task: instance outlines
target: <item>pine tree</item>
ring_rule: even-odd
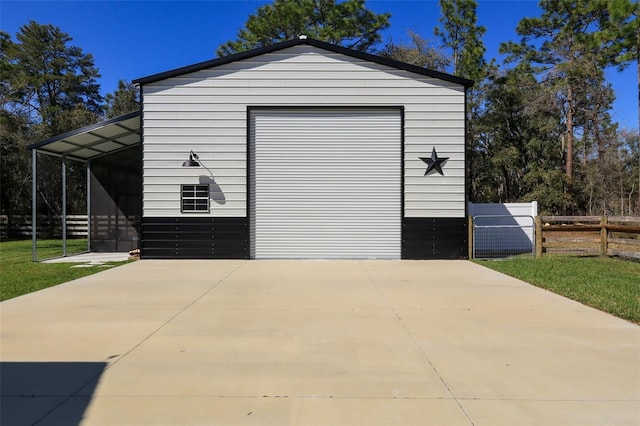
[[[316,39],[362,51],[371,51],[381,39],[380,32],[389,27],[390,13],[377,14],[365,8],[364,0],[346,0],[339,2],[335,0],[275,0],[273,3],[260,7],[255,14],[249,17],[244,28],[239,31],[236,40],[227,42],[220,46],[217,51],[218,56],[225,56],[295,38],[303,34]]]
[[[438,71],[445,72],[450,62],[448,57],[438,49],[434,47],[425,39],[415,32],[410,30],[408,33],[411,43],[397,44],[391,41],[386,44],[384,48],[377,53],[380,56],[421,67]]]
[[[634,61],[637,65],[638,107],[640,112],[640,5],[637,1],[627,0],[600,0],[599,7],[606,10],[606,18],[600,22],[600,26],[591,39],[592,46],[600,52],[599,58],[602,66],[615,66],[621,71]],[[640,115],[639,113],[638,122],[640,133]]]
[[[458,76],[479,82],[486,76],[486,63],[484,56],[486,50],[482,38],[486,31],[486,27],[477,25],[477,2],[473,0],[440,0],[440,5],[442,16],[439,20],[443,28],[436,27],[433,32],[442,39],[443,45],[452,51],[453,73]]]
[[[479,174],[478,168],[484,166],[477,162],[476,154],[480,144],[479,134],[475,127],[482,112],[484,90],[483,85],[487,75],[492,66],[488,65],[484,57],[486,50],[482,38],[487,28],[477,25],[477,2],[473,0],[440,0],[440,6],[442,14],[440,20],[442,27],[436,27],[434,31],[435,35],[440,37],[444,46],[452,52],[453,65],[452,74],[475,81],[475,86],[467,89],[466,106],[466,131],[469,185],[471,189],[470,198],[475,201],[482,201],[482,197],[474,192],[475,187],[472,183]]]
[[[87,124],[96,120],[101,115],[102,101],[97,80],[100,76],[91,54],[85,54],[79,47],[70,45],[72,38],[53,25],[42,25],[30,20],[28,24],[22,26],[16,36],[17,42],[8,45],[7,60],[14,69],[7,79],[14,97],[9,107],[19,109],[27,113],[31,122],[44,125],[44,133],[49,136],[73,129],[80,122]]]
[[[596,33],[607,17],[606,0],[544,0],[539,3],[543,13],[541,17],[521,19],[516,31],[523,37],[519,44],[511,42],[501,45],[501,52],[510,54],[510,60],[521,60],[534,64],[537,72],[544,80],[553,84],[554,94],[558,96],[564,107],[565,115],[563,121],[565,125],[566,158],[565,165],[567,177],[573,179],[574,144],[574,127],[576,119],[577,101],[580,92],[588,91],[588,86],[592,84],[594,79],[603,79],[602,68],[600,58],[602,54],[601,44],[594,43]]]
[[[14,41],[5,33],[0,33],[0,69],[3,78],[0,84],[0,134],[1,154],[0,180],[2,211],[6,213],[25,213],[30,211],[29,185],[31,178],[30,153],[25,149],[28,144],[98,121],[102,115],[103,108],[97,80],[99,74],[91,54],[86,54],[78,47],[71,44],[72,38],[55,26],[43,25],[31,21],[19,29]],[[41,157],[38,164],[40,197],[52,213],[60,212],[61,200],[59,159]],[[76,167],[71,161],[67,168],[68,176],[69,206],[77,204],[73,194],[84,193],[86,178],[83,167]]]
[[[134,111],[138,111],[140,107],[139,90],[134,84],[121,80],[118,82],[118,88],[112,93],[108,94],[105,98],[106,103],[105,107],[107,118],[112,118],[129,113]]]

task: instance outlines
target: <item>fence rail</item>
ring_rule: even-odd
[[[15,238],[26,238],[32,236],[32,217],[29,215],[0,215],[0,239]],[[62,219],[58,216],[37,216],[37,237],[58,238],[62,236]],[[87,215],[67,215],[66,220],[67,237],[74,238],[87,238]]]
[[[617,256],[636,259],[640,260],[640,217],[621,216],[617,217],[597,216],[538,216],[536,220],[536,257],[555,254],[581,256]]]
[[[517,225],[508,223],[476,223],[470,218],[470,232],[480,225],[480,233],[473,238],[470,233],[470,254],[474,257],[494,257],[496,253],[479,253],[483,250],[492,250],[489,245],[497,243],[503,248],[513,249],[512,245],[517,241],[525,243],[527,238],[535,238],[535,253],[537,258],[547,255],[599,256],[616,256],[640,260],[640,217],[618,216],[614,217],[598,216],[536,216],[535,221],[535,231],[530,233],[526,231],[529,227],[524,224]],[[0,215],[0,239],[31,237],[31,215]],[[62,232],[61,218],[56,216],[38,216],[37,221],[37,237],[54,238],[60,237]],[[87,238],[87,215],[67,215],[67,238]],[[498,237],[489,236],[500,227],[512,234]],[[96,229],[92,229],[92,233],[106,232],[107,224],[96,223]],[[480,215],[476,218],[486,220],[500,216]],[[508,250],[510,255],[516,254]],[[527,249],[518,251],[524,253]]]

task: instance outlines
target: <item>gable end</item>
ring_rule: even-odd
[[[202,70],[219,66],[230,63],[247,59],[269,53],[304,44],[313,46],[318,48],[371,62],[376,63],[426,76],[435,78],[462,85],[466,88],[473,86],[473,81],[448,74],[385,58],[317,40],[303,37],[286,41],[272,45],[243,52],[233,55],[202,62],[179,68],[137,79],[132,83],[142,85]]]

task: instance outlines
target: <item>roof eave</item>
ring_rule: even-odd
[[[228,56],[202,62],[133,80],[134,84],[142,85],[218,66],[246,59],[300,45],[305,44],[348,56],[388,66],[393,68],[400,69],[427,76],[462,85],[466,88],[473,86],[473,81],[445,73],[424,68],[352,49],[309,38],[298,38],[255,49]]]
[[[227,56],[201,62],[178,68],[136,79],[132,81],[135,84],[143,85],[165,79],[185,74],[242,60],[247,59],[264,54],[273,52],[300,44],[301,39],[293,39],[284,42],[250,50]]]
[[[111,119],[103,121],[77,129],[49,138],[48,139],[31,144],[26,147],[27,150],[31,150],[36,149],[54,142],[84,133],[99,129],[108,125],[116,123],[130,119],[141,115],[140,111],[135,111],[130,113],[115,117]]]

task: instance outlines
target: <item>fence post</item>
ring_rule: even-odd
[[[535,258],[542,258],[543,254],[543,236],[542,217],[538,215],[535,219]]]
[[[606,215],[602,215],[601,220],[601,224],[600,239],[601,237],[600,246],[600,255],[602,256],[606,256],[608,251],[608,240],[607,242],[608,236],[608,232],[606,227],[607,223],[607,217]]]
[[[469,259],[473,259],[473,218],[472,216],[468,216],[468,255]]]

